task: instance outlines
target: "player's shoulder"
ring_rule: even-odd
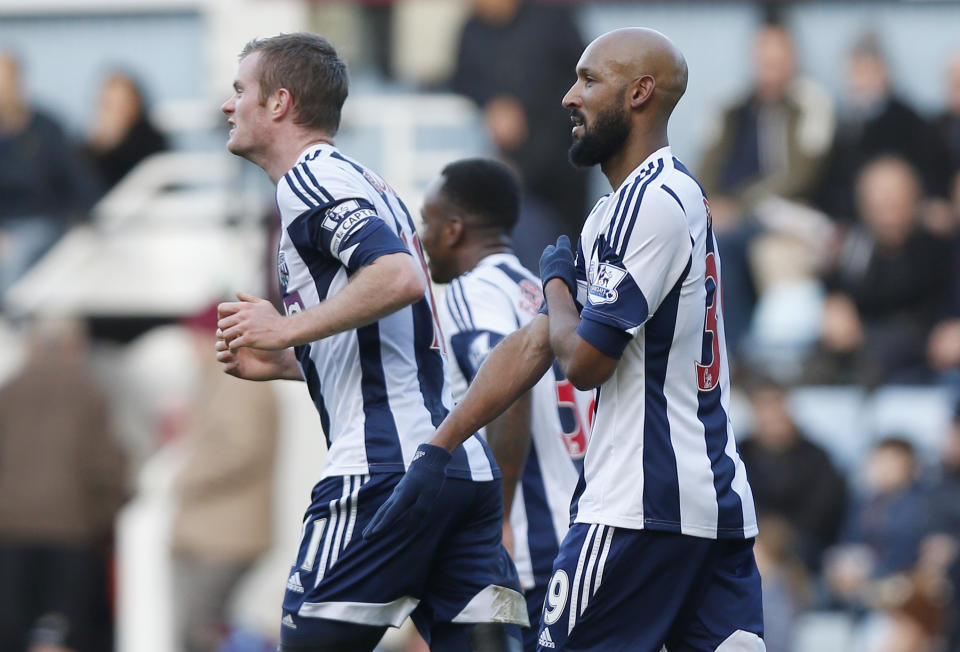
[[[670,167],[663,176],[665,177],[661,181],[661,185],[666,185],[679,196],[688,195],[700,199],[701,204],[706,194],[700,182],[688,168],[677,157],[671,157],[670,162]]]
[[[503,285],[503,278],[499,271],[492,266],[480,265],[451,280],[448,284],[446,290],[447,296],[456,295],[471,303],[481,303],[488,302],[491,297],[497,298],[506,294],[506,289]]]
[[[375,202],[377,185],[384,182],[356,162],[340,154],[336,150],[330,151],[319,150],[302,158],[277,182],[277,201],[282,210],[286,207],[299,212],[313,208],[335,204],[350,199],[360,198]]]
[[[301,170],[305,173],[313,176],[316,182],[324,188],[334,201],[358,197],[368,197],[373,194],[377,185],[385,185],[379,178],[358,162],[342,154],[337,149],[313,158],[305,158],[294,170]]]
[[[495,264],[484,262],[451,281],[446,287],[447,298],[484,310],[502,310],[515,303],[520,277],[503,263]]]

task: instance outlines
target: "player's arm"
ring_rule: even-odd
[[[678,291],[691,266],[692,241],[683,209],[673,196],[664,191],[648,195],[640,206],[641,214],[624,232],[624,243],[616,249],[608,248],[601,250],[595,287],[591,287],[581,313],[577,315],[573,294],[577,288],[572,254],[565,236],[558,239],[556,246],[547,247],[541,258],[541,277],[546,285],[545,292],[550,318],[550,343],[564,373],[574,386],[582,390],[594,388],[611,378],[626,347],[673,288]]]
[[[307,206],[291,224],[288,231],[301,249],[310,250],[311,255],[342,265],[351,279],[344,288],[314,306],[282,316],[265,300],[244,300],[222,306],[229,313],[219,324],[231,351],[246,347],[275,350],[304,344],[370,324],[425,297],[426,285],[423,273],[414,262],[406,242],[378,214],[376,206],[361,194],[345,196],[319,206]],[[278,184],[278,202],[294,211],[304,209],[303,203],[295,203],[283,184]],[[344,194],[357,189],[345,186]]]
[[[539,314],[534,320],[501,341],[489,354],[476,375],[463,399],[441,424],[433,440],[428,444],[421,444],[405,474],[385,503],[380,507],[362,534],[368,539],[378,538],[404,519],[415,519],[425,514],[439,493],[445,478],[445,469],[454,450],[481,427],[489,423],[534,386],[552,364],[553,356],[549,344],[547,318]]]
[[[540,268],[549,315],[549,343],[564,374],[577,389],[590,390],[602,384],[612,375],[620,356],[612,351],[603,352],[580,334],[581,318],[574,299],[577,283],[574,259],[568,238],[562,235],[555,245],[548,246],[542,254]]]
[[[424,298],[426,287],[422,277],[415,267],[411,256],[403,251],[380,256],[356,272],[345,288],[317,305],[288,316],[279,314],[270,302],[248,295],[238,295],[241,301],[221,305],[220,309],[225,315],[218,324],[232,352],[241,347],[274,350],[305,344],[342,332],[365,326]]]
[[[567,285],[559,279],[554,278],[545,285],[545,294],[550,311],[549,326],[549,338],[551,347],[565,376],[579,390],[590,390],[603,384],[613,374],[619,359],[601,351],[577,333],[581,326],[581,319]]]
[[[554,359],[549,343],[548,318],[539,314],[534,320],[505,338],[489,353],[470,385],[463,399],[441,424],[431,444],[444,448],[451,452],[476,431],[502,414],[518,399],[529,391],[550,367]]]
[[[531,446],[531,393],[528,391],[520,397],[501,415],[497,417],[486,426],[486,439],[501,471],[505,521],[509,520],[516,488],[522,477]]]

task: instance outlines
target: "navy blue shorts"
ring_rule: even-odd
[[[424,519],[403,521],[393,530],[371,542],[363,539],[363,529],[390,494],[403,473],[388,473],[365,476],[340,476],[323,479],[314,488],[295,565],[291,568],[283,603],[281,643],[286,646],[307,646],[324,641],[324,622],[335,621],[375,627],[399,626],[410,614],[426,639],[434,623],[470,624],[490,622],[526,626],[528,618],[515,567],[501,543],[503,506],[499,480],[484,482],[447,478],[431,512]]]
[[[753,556],[753,540],[714,540],[647,530],[634,530],[593,524],[575,523],[564,538],[547,592],[537,638],[539,651],[658,652],[665,644],[669,651],[729,651],[758,652],[764,650],[760,576]]]

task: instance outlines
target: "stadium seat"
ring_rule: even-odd
[[[922,461],[931,464],[936,462],[951,419],[954,397],[952,392],[944,387],[887,386],[879,389],[867,398],[864,408],[864,422],[874,440],[888,436],[900,436],[914,444]]]
[[[870,431],[863,419],[865,392],[862,388],[850,386],[819,386],[799,388],[791,391],[788,399],[792,414],[799,427],[810,439],[825,448],[836,463],[848,471],[854,470],[870,444]]]

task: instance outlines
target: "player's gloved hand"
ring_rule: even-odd
[[[445,448],[429,444],[420,444],[410,465],[391,495],[377,511],[363,532],[364,538],[370,540],[378,538],[391,529],[400,521],[406,519],[421,520],[436,500],[445,479],[445,469],[452,456]]]
[[[564,281],[568,287],[573,298],[577,298],[577,284],[574,259],[569,238],[565,235],[561,235],[557,240],[556,245],[548,245],[544,250],[540,259],[540,277],[544,288],[551,279],[558,278]]]

